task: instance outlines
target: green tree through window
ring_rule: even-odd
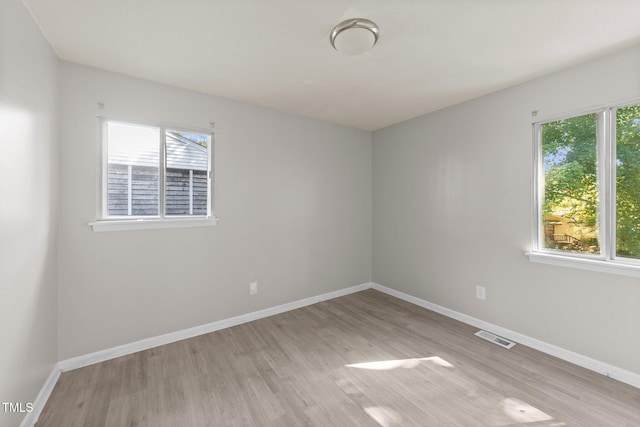
[[[616,108],[604,109],[599,112],[537,124],[536,130],[539,158],[538,170],[540,174],[538,182],[538,240],[535,246],[538,250],[545,250],[567,253],[585,253],[609,261],[614,261],[618,258],[629,259],[640,259],[640,104]]]
[[[640,104],[627,107],[616,110],[616,220],[616,256],[635,258],[640,258]]]
[[[596,113],[543,124],[541,131],[543,167],[545,176],[543,202],[542,206],[545,248],[574,252],[582,252],[599,253],[598,217],[597,118]]]

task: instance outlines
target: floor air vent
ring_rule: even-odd
[[[475,335],[489,341],[494,343],[502,347],[509,349],[513,347],[516,343],[506,339],[493,334],[484,330],[480,330],[473,335]]]

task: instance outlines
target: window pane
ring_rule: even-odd
[[[598,225],[597,144],[597,114],[591,114],[548,123],[541,126],[541,137],[544,178],[544,191],[542,203],[542,234],[544,238],[541,244],[543,248],[567,252],[600,253]]]
[[[210,135],[195,133],[166,130],[166,165],[165,214],[169,216],[174,215],[207,215],[208,199],[208,149],[210,145]]]
[[[616,110],[616,234],[616,255],[621,257],[640,258],[640,105],[635,105]]]
[[[119,123],[107,122],[107,215],[112,216],[157,216],[159,203],[159,142],[160,130],[156,128]]]

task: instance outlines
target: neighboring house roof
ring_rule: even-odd
[[[188,169],[206,171],[208,160],[207,149],[199,144],[177,133],[167,131],[166,136],[167,168],[184,169]]]
[[[563,223],[573,223],[574,221],[570,219],[555,215],[546,213],[544,214],[543,215],[543,220],[546,221],[555,221]]]
[[[178,169],[207,171],[208,156],[206,148],[176,132],[166,131],[167,168]],[[108,149],[109,163],[114,164],[138,166],[157,167],[159,160],[157,144],[155,141],[137,141],[136,146],[133,147],[122,140],[117,139],[110,142]]]

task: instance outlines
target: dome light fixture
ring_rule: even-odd
[[[379,29],[377,25],[370,20],[362,18],[352,18],[344,21],[335,26],[331,34],[330,38],[332,46],[339,52],[348,55],[359,55],[366,52],[370,49],[377,43],[379,36]]]

